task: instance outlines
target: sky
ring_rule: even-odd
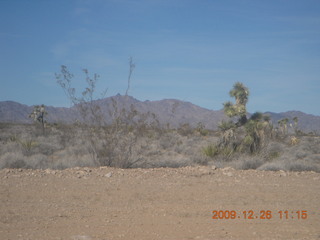
[[[234,101],[228,94],[235,82],[241,82],[250,89],[250,95],[247,110],[251,112],[260,111],[282,112],[296,110],[320,116],[320,0],[124,0],[0,0],[0,101],[14,101],[29,105],[42,104],[59,107],[70,107],[70,102],[56,81],[55,74],[60,72],[61,65],[65,65],[74,76],[72,84],[80,95],[86,86],[83,69],[87,69],[90,75],[99,74],[95,96],[100,99],[102,91],[107,90],[106,96],[124,95],[127,88],[130,56],[135,65],[128,94],[142,101],[149,100],[176,99],[187,101],[211,110],[221,110],[225,101]]]

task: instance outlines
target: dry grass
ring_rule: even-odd
[[[289,138],[281,141],[272,141],[257,155],[235,154],[227,160],[221,156],[209,158],[203,151],[215,151],[207,147],[219,141],[215,134],[211,133],[204,136],[195,131],[181,132],[181,130],[164,130],[144,129],[143,134],[133,135],[131,129],[127,135],[121,135],[115,144],[111,145],[112,149],[107,149],[106,154],[112,153],[116,161],[126,161],[134,159],[140,159],[129,166],[137,168],[169,167],[174,168],[193,165],[202,165],[213,164],[219,167],[230,166],[237,169],[245,169],[300,171],[313,171],[320,172],[320,137],[314,136],[301,137],[296,145],[290,145]],[[111,143],[98,135],[93,139],[91,134],[88,138],[88,130],[82,126],[72,125],[57,125],[49,127],[44,136],[38,133],[33,125],[9,124],[0,124],[0,169],[4,168],[61,169],[87,166],[92,167],[104,165],[96,159],[95,149],[103,150],[106,145]],[[115,162],[120,167],[126,167],[128,162]],[[131,154],[119,158],[117,154],[121,155],[124,151]],[[127,142],[132,143],[131,148],[129,153]]]

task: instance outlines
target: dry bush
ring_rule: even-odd
[[[258,170],[277,171],[281,170],[288,171],[311,171],[320,172],[320,168],[318,164],[317,166],[316,164],[303,161],[291,161],[277,160],[279,161],[270,162],[263,164],[260,168],[259,166]]]
[[[290,163],[286,165],[286,170],[291,171],[299,171],[297,172],[305,171],[309,171],[320,172],[320,168],[319,165],[316,165],[312,163],[308,163],[307,161],[300,162],[298,161],[296,162]]]
[[[80,124],[83,130],[83,137],[90,146],[88,152],[92,158],[92,161],[101,166],[108,166],[126,168],[143,165],[143,158],[140,153],[143,146],[139,145],[138,138],[149,132],[148,129],[153,127],[159,123],[154,115],[150,113],[139,113],[131,104],[130,109],[126,109],[126,104],[121,106],[116,100],[112,99],[112,106],[110,106],[108,114],[104,113],[95,96],[96,84],[99,77],[97,74],[90,76],[88,70],[84,69],[87,85],[81,96],[76,96],[76,90],[71,86],[73,75],[68,70],[66,66],[61,66],[61,74],[56,74],[57,83],[60,85],[71,101],[78,110],[82,118]],[[131,75],[135,65],[133,63],[131,58],[130,64],[127,93],[129,89]],[[129,100],[126,93],[125,101]],[[105,118],[108,115],[110,119]]]
[[[25,162],[25,158],[26,158],[21,152],[17,152],[13,151],[14,152],[7,152],[0,157],[0,167],[1,169],[6,168],[24,168],[27,166]]]
[[[319,158],[320,150],[320,137],[301,137],[299,143],[293,146],[287,145],[282,144],[281,148],[281,152],[280,156],[274,159],[271,159],[260,167],[257,169],[262,170],[274,170],[297,171],[311,171],[320,172],[320,156]]]
[[[192,128],[189,123],[182,123],[184,124],[179,124],[178,130],[177,128],[179,134],[183,136],[187,136],[192,135],[195,131],[196,130]]]
[[[20,144],[16,140],[14,141],[7,141],[1,144],[0,152],[0,156],[4,155],[6,153],[14,152],[18,152],[22,153],[22,149],[20,148]]]
[[[258,156],[242,156],[235,160],[233,161],[228,165],[236,169],[247,170],[252,169],[256,169],[263,165],[265,162],[265,160]]]
[[[285,163],[280,161],[274,161],[272,162],[268,162],[259,167],[258,170],[270,171],[274,171],[285,170]]]
[[[298,171],[313,171],[320,172],[320,138],[315,136],[299,136],[299,142],[295,145],[289,145],[288,139],[271,141],[257,154],[245,154],[238,152],[226,161],[222,154],[212,159],[201,152],[209,143],[216,144],[220,141],[217,136],[203,136],[195,132],[191,135],[185,136],[180,134],[178,130],[164,130],[154,129],[150,124],[142,126],[137,114],[130,123],[126,117],[117,121],[117,125],[110,125],[103,127],[93,127],[89,125],[59,125],[52,126],[45,136],[34,134],[32,125],[8,125],[0,130],[0,168],[42,168],[63,169],[73,167],[93,167],[108,164],[118,167],[140,167],[144,168],[157,167],[178,167],[213,164],[220,168],[229,166],[239,169],[246,169]],[[37,142],[38,146],[32,147],[28,153],[19,141],[29,140]],[[111,162],[98,162],[102,160]],[[138,129],[144,129],[140,133]]]

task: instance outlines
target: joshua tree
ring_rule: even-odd
[[[266,144],[268,135],[271,131],[270,118],[269,116],[259,112],[255,112],[250,118],[245,125],[246,135],[243,141],[243,144],[248,147],[250,152],[254,153],[258,151]]]
[[[235,128],[236,128],[235,124],[231,121],[225,122],[227,121],[222,121],[218,126],[218,127],[221,132],[221,137],[219,145],[222,146],[226,146],[231,143],[235,135]]]
[[[248,88],[244,86],[241,82],[238,82],[234,84],[233,89],[229,92],[230,96],[235,98],[236,102],[234,105],[231,101],[224,103],[224,111],[227,116],[232,117],[238,117],[238,120],[237,125],[240,126],[244,125],[247,121],[246,110],[246,105],[248,101],[249,92]]]
[[[230,96],[235,98],[236,102],[235,103],[229,102],[224,103],[224,110],[227,116],[232,117],[238,117],[236,124],[232,121],[220,123],[219,128],[221,131],[221,136],[218,150],[222,151],[222,149],[228,147],[235,151],[247,152],[254,153],[259,151],[267,142],[267,137],[270,135],[272,127],[270,124],[270,117],[259,112],[254,113],[249,119],[247,118],[246,105],[248,101],[249,91],[242,83],[238,82],[234,84],[233,89],[229,92]]]
[[[33,111],[29,116],[31,118],[36,122],[39,122],[41,124],[42,128],[43,135],[45,132],[45,122],[46,124],[45,116],[48,114],[45,109],[45,105],[42,104],[41,106],[38,105],[34,106],[34,110]]]
[[[287,118],[283,118],[285,119],[282,119],[278,121],[278,125],[280,126],[281,131],[284,135],[287,134],[287,124],[289,121],[289,119]]]
[[[294,117],[293,120],[294,124],[294,128],[296,135],[298,132],[298,117]]]

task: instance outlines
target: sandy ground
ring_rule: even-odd
[[[224,239],[320,239],[320,174],[312,172],[267,172],[251,170],[245,171],[237,171],[231,168],[219,169],[212,167],[190,167],[175,169],[115,169],[114,168],[77,168],[60,171],[46,170],[33,170],[5,169],[0,171],[0,239],[19,239],[42,240],[49,239],[90,240],[97,239],[106,240],[129,239],[150,240],[155,239],[178,240],[195,239],[199,240]],[[236,211],[235,219],[211,219],[215,215],[212,211],[220,211],[220,217],[228,216],[228,211]],[[270,219],[261,219],[267,216],[264,211],[271,211]],[[279,211],[287,211],[282,214],[281,220]]]

